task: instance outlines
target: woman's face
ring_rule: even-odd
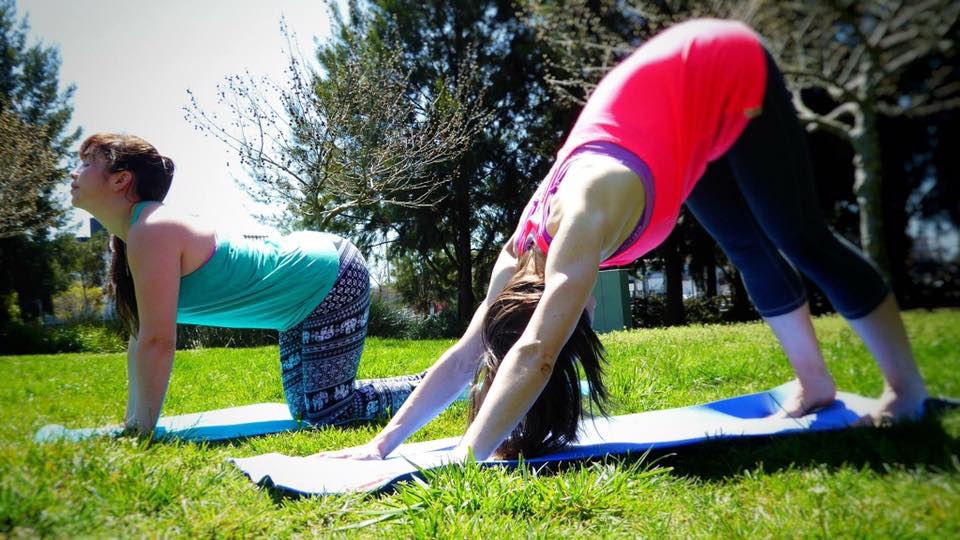
[[[108,175],[106,159],[97,151],[89,151],[82,159],[80,164],[70,175],[72,180],[70,192],[71,196],[71,204],[75,207],[89,210],[97,205],[96,203],[109,195],[107,179]]]

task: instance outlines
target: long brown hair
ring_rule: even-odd
[[[98,133],[90,136],[82,143],[79,152],[81,160],[96,152],[105,159],[109,173],[128,171],[133,175],[132,186],[127,196],[135,195],[137,201],[162,201],[169,190],[176,167],[171,159],[162,155],[148,142],[136,136],[121,134]],[[113,254],[110,268],[111,288],[117,314],[125,323],[132,335],[136,336],[139,326],[139,319],[134,284],[127,260],[125,243],[114,234],[110,240]]]
[[[589,403],[603,415],[608,394],[602,379],[605,351],[590,323],[589,317],[585,310],[580,316],[576,328],[559,353],[552,373],[545,387],[529,411],[494,454],[501,459],[513,459],[520,455],[532,457],[556,450],[576,440],[579,421],[585,414],[580,384],[581,368],[589,388]],[[503,358],[524,331],[545,290],[541,264],[530,260],[534,255],[534,248],[523,254],[518,262],[518,271],[488,309],[483,325],[482,336],[486,352],[470,396],[469,422],[474,420],[496,375]]]

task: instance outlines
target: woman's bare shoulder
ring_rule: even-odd
[[[636,225],[644,211],[645,197],[644,185],[639,176],[627,167],[615,161],[606,159],[584,160],[572,166],[557,192],[558,208],[551,208],[550,222],[556,220],[554,231],[564,216],[576,214],[579,219],[591,219],[599,224],[602,248],[602,254],[607,255],[617,248]]]
[[[153,238],[162,237],[174,238],[180,236],[187,237],[214,231],[212,226],[199,216],[190,214],[178,209],[159,203],[147,203],[142,211],[136,223],[131,226],[128,235],[133,236],[144,236]]]
[[[644,186],[638,175],[628,168],[611,160],[581,160],[570,167],[556,194],[557,203],[552,204],[562,208],[566,213],[575,209],[580,213],[594,213],[603,214],[613,217],[622,214],[632,215],[637,206],[642,207],[644,200]]]

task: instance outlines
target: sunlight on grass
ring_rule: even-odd
[[[915,536],[960,537],[960,412],[912,425],[738,443],[712,443],[668,454],[570,465],[558,471],[487,469],[474,465],[436,470],[387,494],[293,499],[255,486],[224,460],[272,452],[300,455],[366,442],[382,426],[368,424],[265,436],[219,444],[172,442],[152,444],[126,439],[35,445],[31,435],[48,422],[83,427],[119,422],[125,397],[125,355],[77,355],[0,357],[0,414],[0,537],[69,536],[222,536],[501,537],[672,537]],[[688,405],[768,388],[790,379],[790,368],[769,331],[759,324],[625,331],[602,336],[610,358],[607,378],[617,414]],[[282,399],[276,347],[178,352],[164,414],[177,414]],[[906,313],[906,321],[919,363],[933,394],[960,396],[960,310]],[[841,389],[866,394],[879,393],[882,381],[866,350],[840,318],[828,316],[814,321],[829,365]],[[421,371],[452,342],[369,339],[359,377],[376,377]],[[423,440],[460,434],[465,426],[465,406],[458,404],[413,438]]]

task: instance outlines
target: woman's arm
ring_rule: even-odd
[[[128,343],[127,366],[128,396],[123,425],[128,429],[134,428],[135,424],[136,398],[137,394],[136,391],[138,378],[136,372],[136,360],[137,340],[135,336],[131,336]]]
[[[129,232],[127,242],[127,254],[136,292],[139,320],[139,329],[130,364],[134,373],[132,421],[127,426],[136,429],[142,434],[148,434],[152,432],[159,417],[170,377],[175,349],[176,331],[176,316],[180,279],[180,265],[183,241],[180,227],[175,224],[140,224]]]
[[[524,332],[505,356],[481,408],[454,453],[458,457],[463,458],[469,450],[477,460],[487,459],[517,425],[533,404],[551,376],[557,356],[572,333],[590,297],[596,280],[604,237],[609,226],[603,212],[589,212],[585,204],[566,204],[564,217],[553,240],[545,268],[545,286],[543,295]]]
[[[479,360],[484,351],[482,341],[482,325],[488,307],[504,288],[517,269],[512,237],[503,248],[494,266],[486,297],[476,311],[467,329],[459,341],[448,349],[429,370],[427,375],[384,429],[368,443],[362,446],[318,454],[327,457],[365,459],[381,459],[386,456],[411,435],[436,416],[454,401],[475,375]]]

